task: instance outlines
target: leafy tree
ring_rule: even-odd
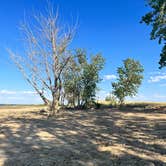
[[[152,9],[152,11],[148,12],[144,17],[143,15],[141,23],[142,22],[147,23],[145,24],[150,25],[152,26],[151,37],[152,40],[157,39],[158,39],[160,45],[161,44],[163,43],[164,45],[161,52],[160,57],[160,62],[159,60],[160,68],[161,68],[166,66],[166,1],[164,0],[149,0],[148,3],[148,4]]]
[[[95,100],[95,96],[96,92],[97,84],[100,81],[99,76],[99,71],[103,68],[104,62],[104,61],[103,57],[99,54],[93,56],[92,55],[90,60],[88,61],[87,55],[85,50],[81,49],[77,49],[74,54],[72,59],[69,64],[69,66],[70,66],[68,71],[64,73],[64,88],[67,100],[70,105],[80,107],[86,107]]]
[[[81,70],[82,70],[81,66],[77,59],[78,57],[77,58],[73,56],[68,65],[68,70],[66,70],[63,74],[63,82],[65,97],[68,102],[68,105],[73,106],[75,107],[76,105],[78,106],[80,105],[80,101],[81,89],[82,89],[81,84],[82,74]]]
[[[123,61],[123,66],[118,68],[117,72],[118,74],[117,82],[113,82],[112,84],[113,90],[113,94],[119,99],[119,103],[122,104],[124,103],[125,97],[129,96],[132,97],[136,95],[139,87],[141,84],[143,77],[142,73],[143,73],[144,70],[142,66],[139,62],[129,58]]]
[[[83,84],[83,90],[82,103],[85,107],[94,102],[95,101],[95,97],[97,86],[97,82],[98,84],[100,80],[99,75],[99,71],[103,68],[104,64],[104,60],[102,56],[100,54],[96,54],[98,55],[92,56],[91,61],[91,63],[87,63],[84,65],[83,76],[82,82]]]

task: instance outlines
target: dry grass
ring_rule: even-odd
[[[71,166],[120,166],[155,166],[166,165],[166,109],[165,107],[159,108],[153,108],[145,110],[143,109],[130,108],[122,111],[109,109],[105,110],[89,111],[63,111],[58,117],[49,119],[45,116],[38,113],[39,107],[0,107],[0,165],[9,166],[36,166],[40,165],[47,166]]]

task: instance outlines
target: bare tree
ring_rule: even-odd
[[[76,26],[70,26],[68,25],[60,26],[58,16],[58,12],[54,13],[53,9],[49,8],[46,15],[41,14],[41,12],[38,16],[34,15],[32,19],[31,17],[31,22],[25,21],[21,26],[21,31],[23,31],[24,37],[23,36],[24,49],[24,53],[20,54],[15,53],[10,50],[8,50],[11,57],[14,62],[25,78],[28,82],[35,90],[44,102],[45,104],[49,106],[49,115],[52,115],[58,112],[59,108],[59,104],[62,85],[62,72],[64,71],[71,56],[70,52],[67,48],[72,40],[76,30]]]

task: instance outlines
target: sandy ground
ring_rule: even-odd
[[[108,110],[74,111],[63,111],[58,117],[49,119],[44,115],[39,114],[39,107],[12,107],[6,108],[0,107],[0,165],[5,166],[72,166],[120,166],[162,166],[166,165],[166,109],[164,108],[154,111],[127,110],[123,111],[107,109]]]

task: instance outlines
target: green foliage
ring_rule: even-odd
[[[160,60],[159,65],[160,63],[160,69],[165,66],[166,66],[166,43],[162,49],[162,51],[160,55]]]
[[[99,77],[99,71],[103,68],[104,60],[101,55],[98,54],[98,55],[92,57],[91,61],[92,62],[88,64],[88,63],[85,64],[83,70],[83,77],[82,81],[83,85],[83,93],[82,100],[84,101],[84,105],[86,106],[90,104],[95,101],[95,96],[96,92],[97,84],[100,80]]]
[[[104,64],[104,60],[102,56],[99,54],[93,56],[92,55],[90,60],[88,61],[87,55],[85,50],[81,49],[76,49],[73,56],[69,64],[69,68],[64,74],[64,89],[68,103],[73,106],[82,107],[87,107],[92,104],[94,103],[97,85],[97,84],[100,80],[99,75],[99,71],[103,68]]]
[[[117,82],[113,82],[112,84],[113,90],[113,94],[119,99],[119,103],[122,104],[123,104],[125,97],[129,96],[132,97],[136,95],[139,87],[141,84],[143,77],[142,72],[143,74],[143,70],[144,71],[142,66],[139,62],[129,58],[123,61],[123,66],[118,68],[117,73],[118,73],[118,77]]]
[[[164,0],[149,0],[148,3],[148,4],[152,9],[152,11],[148,12],[144,17],[143,15],[141,23],[142,22],[147,23],[145,24],[150,25],[152,26],[151,37],[152,40],[157,39],[158,39],[159,43],[159,44],[164,43],[164,45],[160,55],[160,60],[159,65],[160,63],[160,68],[166,66],[166,1]]]

